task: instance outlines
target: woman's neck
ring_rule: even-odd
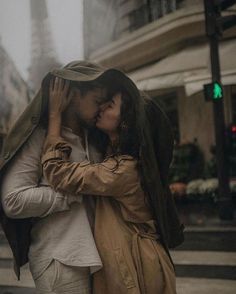
[[[119,137],[117,132],[113,132],[108,134],[111,146],[113,146],[117,145]]]
[[[107,134],[109,138],[109,144],[107,150],[107,155],[113,155],[118,152],[119,138],[117,133],[111,133]]]

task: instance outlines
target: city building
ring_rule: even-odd
[[[210,148],[215,143],[213,119],[213,107],[211,102],[206,102],[204,98],[203,85],[211,82],[211,70],[209,46],[205,31],[204,5],[202,0],[122,0],[118,1],[104,0],[85,0],[84,5],[84,28],[85,54],[86,58],[97,62],[108,67],[117,67],[126,72],[136,83],[140,90],[144,90],[159,101],[171,120],[177,141],[181,143],[190,142],[197,142],[204,154],[207,160],[211,157]],[[224,32],[223,37],[220,42],[220,56],[222,80],[224,87],[224,98],[225,120],[226,126],[236,123],[236,60],[235,56],[236,48],[236,26]],[[232,6],[225,14],[236,12],[236,6]]]
[[[0,43],[0,105],[1,103],[0,112],[0,151],[2,146],[3,140],[6,134],[11,127],[14,123],[17,118],[28,104],[30,100],[29,98],[28,87],[25,81],[24,81],[16,68],[14,63],[9,56],[6,51]]]
[[[22,79],[13,62],[1,44],[0,45],[0,100],[1,104],[0,111],[0,150],[3,143],[3,140],[6,134],[14,122],[30,101],[30,99],[39,88],[43,77],[44,77],[45,73],[56,67],[61,66],[57,60],[57,59],[51,34],[48,18],[47,8],[45,0],[40,1],[34,0],[30,0],[31,32],[31,59],[29,69],[29,77],[27,83]]]
[[[48,15],[46,1],[44,0],[39,1],[37,0],[30,0],[31,31],[31,58],[29,70],[29,85],[33,94],[40,88],[41,82],[46,73],[52,69],[61,66],[56,55],[54,44],[50,28]]]
[[[210,151],[215,142],[215,132],[213,114],[213,102],[204,100],[203,85],[211,82],[211,63],[209,46],[205,31],[205,18],[203,0],[85,0],[84,5],[84,34],[85,54],[86,58],[108,67],[116,67],[126,72],[136,83],[140,90],[144,90],[161,104],[171,121],[175,132],[176,141],[180,143],[178,147],[187,147],[186,142],[198,142],[192,146],[199,146],[203,152],[208,168],[216,173],[215,160]],[[232,260],[231,254],[235,254],[232,239],[235,235],[235,222],[227,223],[219,221],[219,207],[224,202],[217,202],[218,187],[216,175],[205,179],[198,179],[205,176],[205,171],[195,176],[196,181],[178,180],[189,176],[185,171],[190,167],[189,174],[197,170],[191,157],[186,160],[186,152],[185,148],[179,156],[178,169],[172,164],[172,171],[178,170],[175,175],[178,179],[172,182],[171,189],[176,198],[179,213],[181,220],[185,225],[185,242],[176,250],[170,251],[174,261],[177,280],[177,293],[193,293],[222,292],[234,293],[235,286],[232,282],[229,269],[235,272],[235,265],[231,264]],[[236,26],[224,32],[220,42],[220,55],[222,82],[224,86],[224,105],[226,126],[236,123]],[[236,6],[232,6],[226,14],[236,12]],[[234,132],[234,143],[236,147],[236,127],[231,127]],[[231,209],[225,205],[225,213],[229,215]],[[218,262],[218,256],[223,258]],[[201,161],[200,157],[194,160]],[[230,233],[231,239],[227,239]],[[213,265],[211,270],[209,264]],[[234,183],[232,178],[232,188]]]

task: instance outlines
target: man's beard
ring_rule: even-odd
[[[91,124],[86,121],[81,117],[79,113],[76,113],[76,117],[78,124],[82,126],[83,128],[88,129],[94,129],[96,126],[96,121],[95,119],[93,125],[91,122]]]

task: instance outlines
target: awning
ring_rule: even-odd
[[[182,86],[185,87],[186,95],[189,96],[203,90],[203,85],[211,81],[210,56],[210,52],[208,43],[203,45],[196,45],[188,47],[153,64],[133,72],[129,73],[130,78],[134,80],[140,90],[149,91],[160,89],[165,89]],[[225,85],[236,84],[236,39],[232,40],[226,41],[220,43],[220,58],[222,82]]]

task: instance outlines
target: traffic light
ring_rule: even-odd
[[[235,4],[236,4],[236,0],[204,0],[205,12],[206,32],[208,36],[221,36],[224,30],[225,30],[235,25],[236,25],[236,15],[221,16],[221,12],[225,10]]]
[[[208,101],[216,101],[223,98],[223,89],[222,85],[218,82],[213,82],[215,83],[205,84],[204,86],[204,90],[205,100]]]
[[[234,155],[235,159],[236,160],[236,124],[233,124],[233,123],[228,126],[227,125],[226,132],[228,148],[227,147],[228,151],[228,152],[230,155]],[[236,162],[235,160],[235,164]]]
[[[232,125],[231,128],[231,138],[230,136],[231,141],[231,145],[233,152],[234,150],[234,154],[236,157],[236,125]]]

